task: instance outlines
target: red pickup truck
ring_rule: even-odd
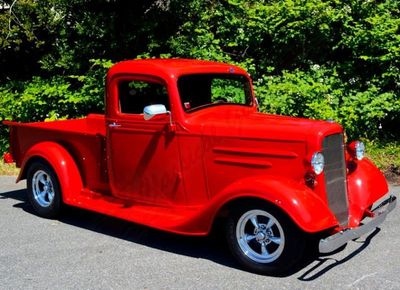
[[[31,123],[3,122],[10,127],[11,155],[17,166],[21,168],[18,180],[27,179],[28,197],[39,216],[54,218],[63,204],[84,208],[162,230],[187,235],[208,235],[217,220],[223,220],[228,245],[233,255],[242,266],[251,271],[269,274],[287,270],[302,257],[304,246],[309,237],[319,237],[319,252],[324,253],[336,250],[351,240],[371,231],[381,223],[396,204],[395,196],[384,197],[389,191],[384,175],[364,156],[364,143],[356,141],[346,145],[342,127],[336,123],[273,115],[259,112],[250,77],[243,69],[232,65],[206,61],[173,59],[167,60],[154,59],[126,61],[116,64],[109,70],[106,80],[106,115],[93,114],[81,119]],[[379,199],[381,204],[372,208]]]

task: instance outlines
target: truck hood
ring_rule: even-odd
[[[284,141],[317,141],[328,135],[342,132],[342,127],[338,124],[333,122],[307,119],[268,114],[256,112],[253,108],[247,108],[236,106],[228,106],[217,106],[204,109],[191,113],[187,120],[189,125],[197,127],[203,135],[209,135],[231,137],[242,138],[279,140]]]

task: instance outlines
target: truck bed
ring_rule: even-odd
[[[20,167],[26,153],[32,146],[41,142],[49,141],[57,143],[66,148],[75,160],[82,175],[84,185],[87,189],[99,192],[108,191],[106,155],[106,146],[105,137],[106,133],[105,126],[105,119],[104,115],[90,114],[86,118],[43,122],[23,123],[7,121],[2,122],[10,127],[10,150],[18,168]]]

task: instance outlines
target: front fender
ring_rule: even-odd
[[[58,144],[53,142],[41,142],[31,147],[24,156],[20,173],[17,179],[17,182],[24,178],[28,169],[30,163],[36,158],[41,158],[48,162],[54,170],[60,184],[63,202],[67,204],[71,204],[71,200],[82,191],[83,187],[82,179],[78,168],[73,158],[65,148]]]
[[[349,210],[349,226],[354,227],[358,226],[360,222],[364,217],[365,210],[388,192],[388,186],[385,177],[375,165],[368,159],[365,158],[360,161],[356,161],[356,169],[352,173],[348,175],[348,188]]]
[[[266,201],[275,205],[288,215],[303,231],[313,233],[334,227],[338,225],[337,220],[324,201],[309,188],[304,185],[289,179],[273,176],[257,176],[240,180],[228,186],[221,192],[212,198],[205,208],[201,209],[198,214],[185,224],[179,229],[183,232],[196,227],[196,232],[201,233],[206,233],[210,231],[214,220],[223,206],[235,200],[245,198],[254,198]]]

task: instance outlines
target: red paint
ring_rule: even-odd
[[[354,227],[358,226],[365,214],[368,215],[369,211],[368,207],[372,205],[377,200],[384,196],[388,191],[387,183],[382,173],[376,168],[372,162],[365,158],[362,160],[357,162],[357,169],[352,173],[348,175],[349,204],[350,208],[349,226]]]
[[[6,153],[3,154],[3,159],[4,163],[12,163],[14,162],[13,157],[11,153],[6,152]]]
[[[274,204],[287,214],[305,232],[317,232],[327,229],[339,228],[335,217],[328,206],[325,188],[324,174],[310,175],[310,158],[314,152],[321,151],[322,141],[325,136],[336,133],[342,133],[342,127],[334,123],[258,113],[255,98],[248,106],[228,105],[209,107],[189,113],[185,111],[181,102],[177,82],[180,76],[197,73],[239,74],[251,81],[246,71],[234,66],[213,62],[189,60],[138,60],[122,62],[112,67],[107,76],[106,115],[90,115],[84,119],[31,123],[25,124],[5,121],[11,128],[11,151],[21,172],[19,179],[25,178],[27,164],[34,158],[39,157],[46,160],[54,169],[59,179],[65,203],[117,217],[163,230],[190,235],[204,235],[209,232],[215,218],[223,207],[232,201],[245,198],[254,198]],[[347,155],[347,163],[354,164],[348,175],[349,227],[358,226],[364,214],[368,214],[368,207],[388,191],[386,182],[379,170],[368,160],[353,160]],[[167,114],[145,121],[142,115],[124,114],[120,112],[117,85],[121,80],[145,80],[165,85],[168,92],[171,117]]]

